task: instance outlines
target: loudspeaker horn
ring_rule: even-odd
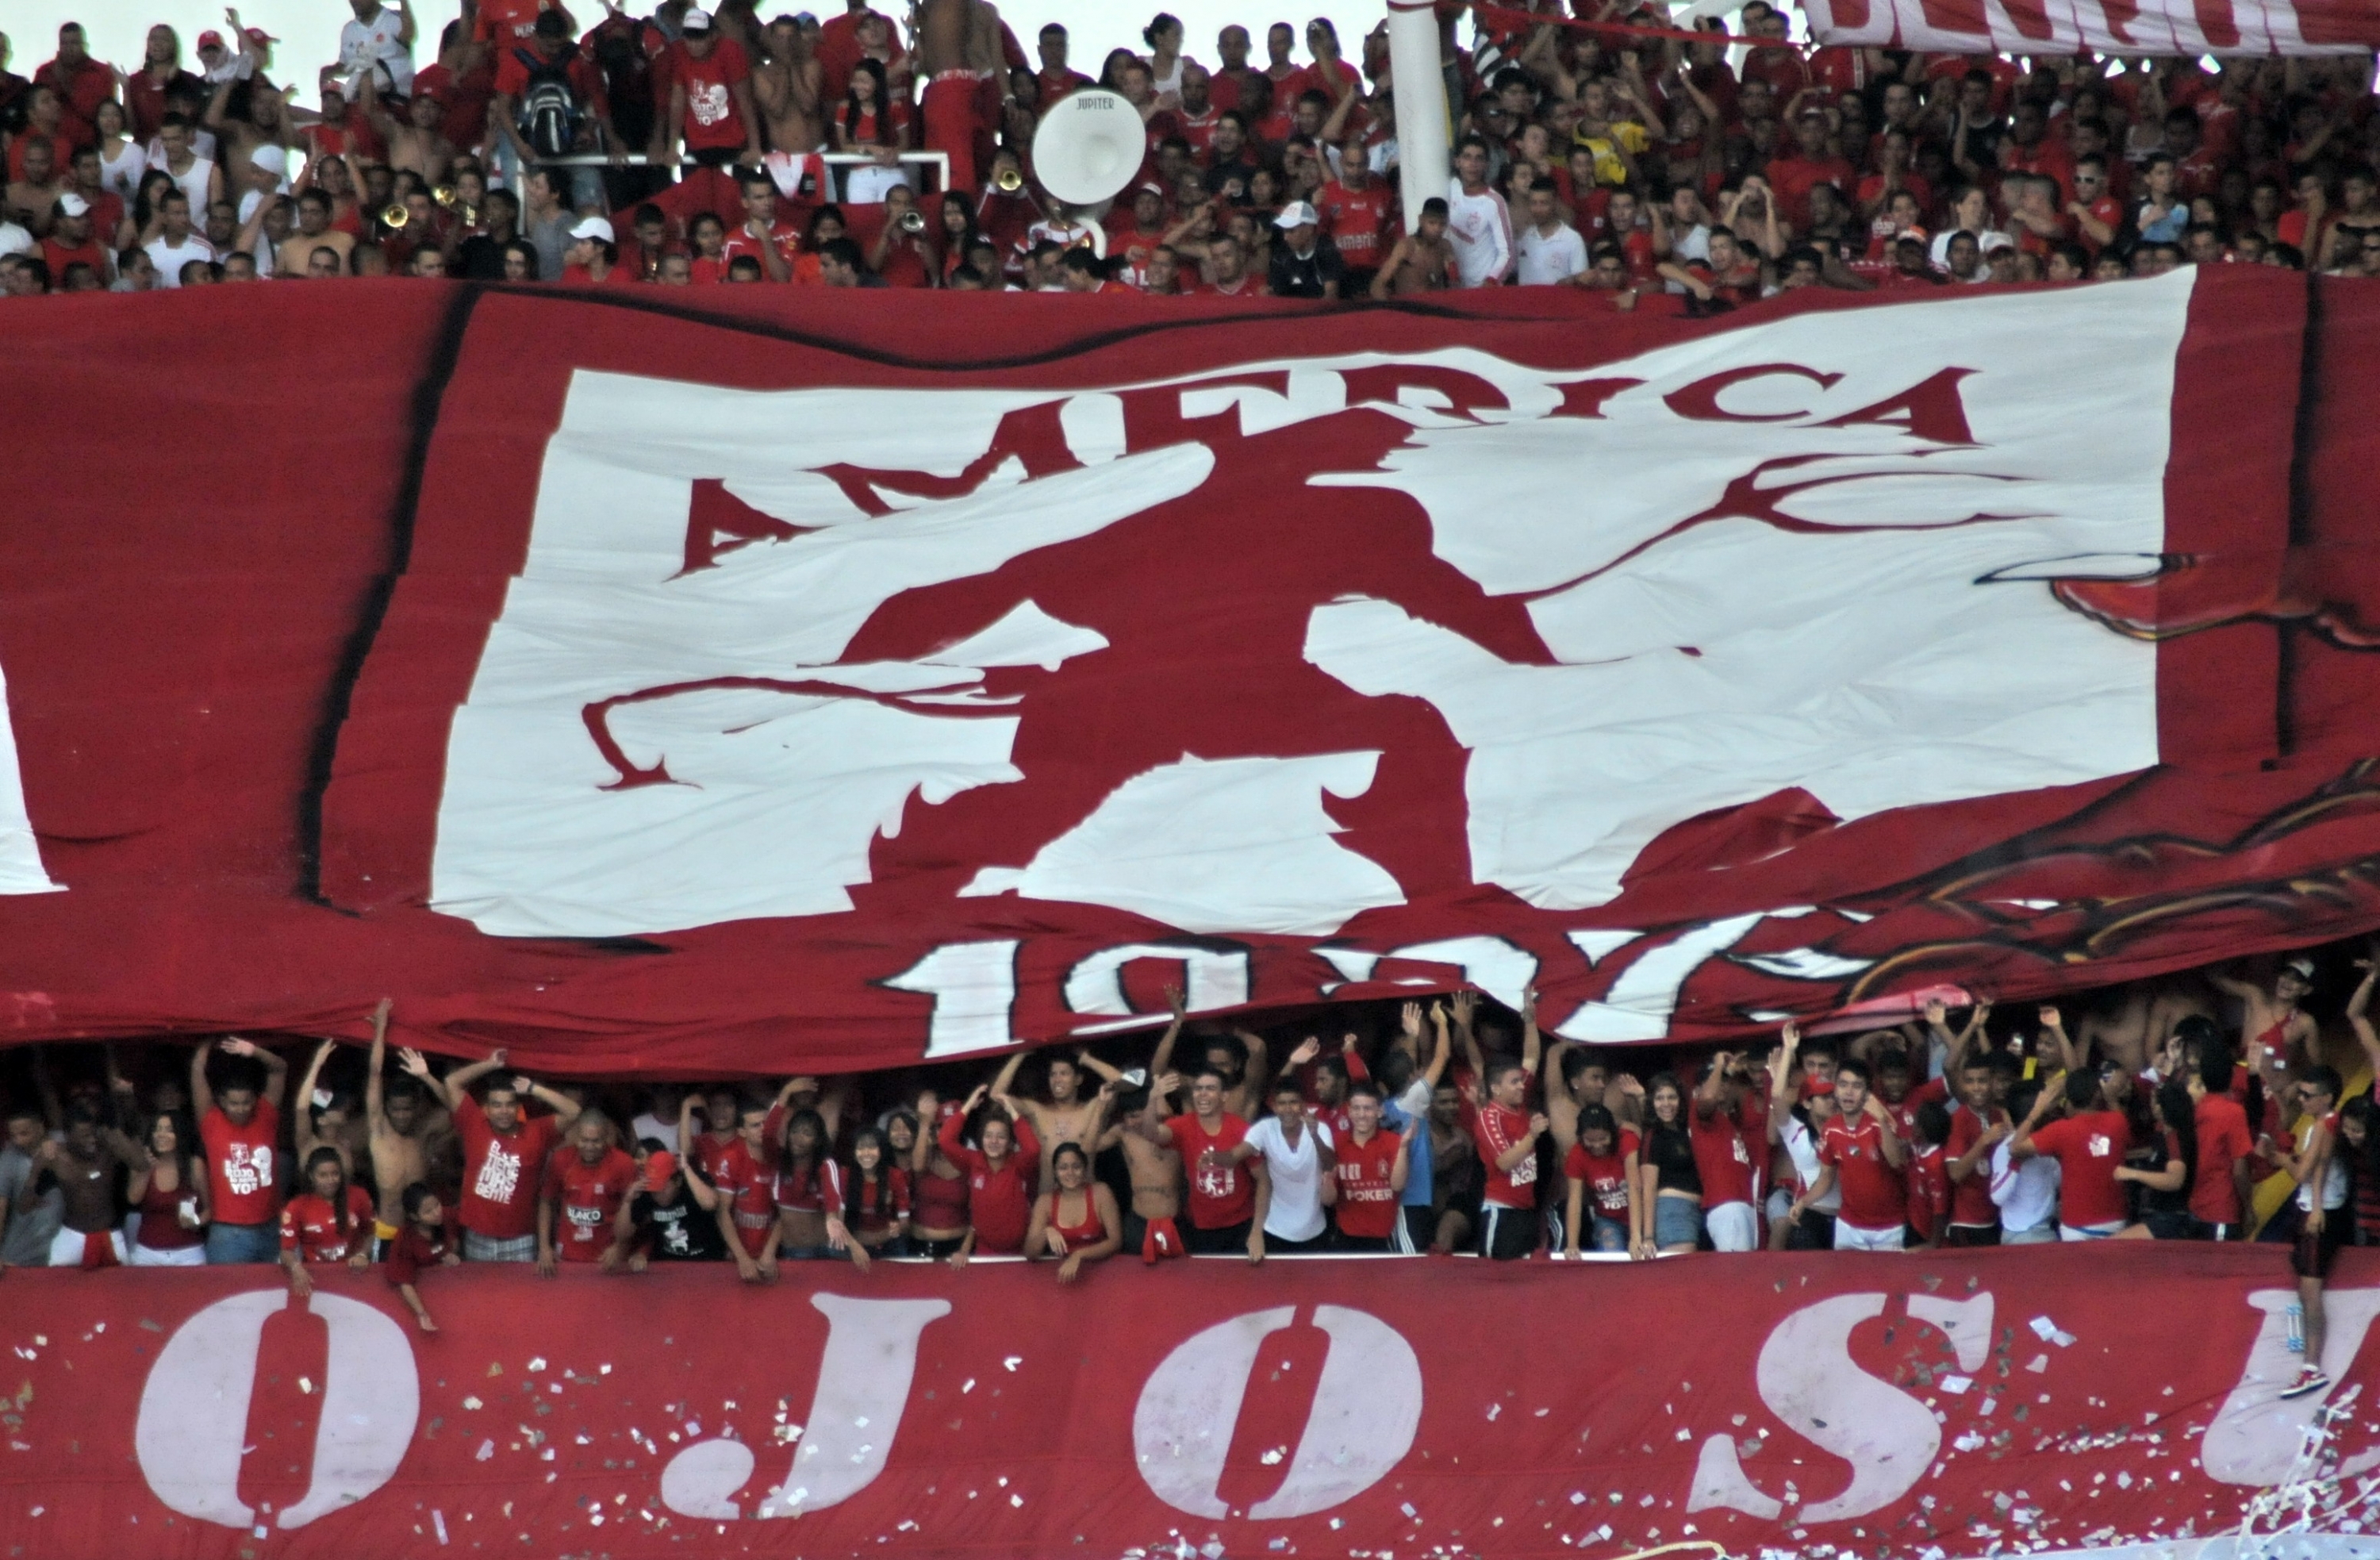
[[[1111,91],[1086,88],[1061,100],[1041,121],[1033,141],[1034,173],[1039,183],[1055,198],[1075,207],[1095,205],[1120,193],[1139,171],[1146,155],[1146,134],[1140,114],[1127,99]]]

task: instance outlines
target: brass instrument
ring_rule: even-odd
[[[1002,194],[1014,195],[1024,187],[1025,180],[1020,172],[1014,168],[1002,168],[995,177],[995,186]]]
[[[921,234],[926,230],[928,224],[924,213],[913,208],[903,214],[899,225],[903,231],[913,235]]]
[[[407,225],[410,216],[407,209],[402,202],[393,202],[383,208],[379,214],[381,224],[392,231],[400,230]]]
[[[431,194],[433,202],[441,207],[451,211],[455,208],[456,191],[453,185],[443,184],[431,187]]]
[[[433,202],[455,216],[464,229],[469,230],[479,227],[480,208],[476,205],[461,200],[455,187],[448,184],[432,187],[431,193]]]

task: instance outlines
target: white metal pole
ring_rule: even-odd
[[[1451,176],[1451,129],[1439,25],[1432,0],[1388,0],[1388,27],[1402,194],[1408,231],[1417,226],[1423,201],[1446,196]]]

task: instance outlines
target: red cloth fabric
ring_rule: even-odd
[[[1021,1252],[1028,1225],[1038,1169],[1039,1144],[1028,1123],[1021,1119],[1014,1122],[1014,1147],[997,1168],[979,1150],[965,1146],[961,1137],[965,1118],[954,1114],[942,1122],[937,1142],[945,1157],[966,1173],[969,1194],[970,1221],[976,1236],[974,1250],[980,1255]]]
[[[1864,1230],[1900,1229],[1907,1220],[1907,1199],[1903,1172],[1888,1161],[1883,1145],[1883,1125],[1864,1115],[1856,1119],[1840,1115],[1828,1120],[1818,1143],[1820,1163],[1834,1166],[1842,1196],[1839,1220]]]
[[[1524,1155],[1509,1167],[1500,1169],[1498,1160],[1520,1143],[1528,1132],[1530,1115],[1525,1109],[1513,1109],[1490,1100],[1481,1103],[1472,1127],[1483,1171],[1483,1200],[1489,1205],[1525,1210],[1536,1206],[1537,1157],[1534,1152]]]
[[[334,1204],[310,1190],[290,1199],[280,1213],[280,1246],[284,1253],[298,1252],[303,1264],[335,1263],[348,1260],[359,1242],[368,1245],[373,1238],[377,1222],[370,1194],[361,1187],[350,1185],[346,1189],[346,1228],[343,1234]]]
[[[384,1281],[393,1287],[418,1283],[421,1270],[441,1265],[449,1252],[455,1249],[451,1227],[443,1222],[434,1237],[424,1234],[418,1225],[408,1223],[400,1230],[396,1237],[389,1243],[383,1260]]]
[[[969,193],[980,189],[975,156],[978,116],[977,85],[972,79],[955,78],[929,81],[924,88],[921,104],[925,149],[944,152],[950,159],[950,173],[944,189]]]
[[[540,1190],[541,1197],[557,1204],[552,1229],[552,1245],[561,1261],[598,1261],[612,1242],[613,1222],[639,1176],[633,1158],[622,1150],[609,1149],[594,1165],[589,1165],[573,1146],[552,1154],[547,1161]]]
[[[1342,1135],[1333,1127],[1336,1188],[1333,1216],[1339,1229],[1345,1235],[1365,1238],[1381,1238],[1391,1235],[1399,1213],[1399,1193],[1390,1189],[1390,1181],[1402,1135],[1388,1129],[1377,1130],[1370,1140],[1359,1143],[1351,1132]]]
[[[2207,1224],[2237,1225],[2244,1220],[2232,1171],[2236,1164],[2255,1152],[2243,1107],[2225,1095],[2209,1094],[2201,1099],[2195,1107],[2196,1148],[2196,1176],[2190,1197],[2190,1210],[2193,1217]]]
[[[1187,1210],[1193,1228],[1223,1229],[1253,1219],[1255,1192],[1252,1177],[1228,1157],[1245,1138],[1249,1124],[1235,1115],[1224,1112],[1211,1135],[1194,1114],[1185,1112],[1168,1120],[1188,1181]],[[1210,1152],[1216,1157],[1213,1164],[1204,1162]]]
[[[2059,1223],[2080,1227],[2123,1222],[2129,1211],[2123,1187],[2114,1176],[2131,1142],[2129,1120],[2120,1111],[2086,1112],[2046,1124],[2032,1134],[2033,1146],[2043,1154],[2058,1160],[2062,1172],[2059,1193]]]
[[[1574,1144],[1564,1159],[1564,1174],[1569,1179],[1582,1182],[1585,1189],[1585,1213],[1590,1218],[1597,1215],[1623,1224],[1628,1220],[1630,1200],[1625,1174],[1626,1156],[1637,1152],[1641,1145],[1636,1133],[1622,1129],[1610,1153],[1591,1156],[1583,1143]],[[1586,1232],[1581,1232],[1583,1245]]]

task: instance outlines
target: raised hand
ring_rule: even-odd
[[[251,1057],[258,1054],[258,1049],[253,1042],[237,1036],[227,1036],[220,1043],[220,1049],[226,1054],[240,1057]]]
[[[1927,999],[1924,1006],[1924,1016],[1928,1025],[1942,1026],[1947,1023],[1948,1010],[1946,1004],[1938,998]]]
[[[1302,1066],[1315,1061],[1320,1055],[1321,1042],[1318,1036],[1307,1036],[1292,1054],[1288,1059],[1287,1065],[1292,1067]]]
[[[1419,1002],[1408,1001],[1402,1005],[1401,1012],[1402,1032],[1416,1041],[1421,1038],[1423,1022],[1423,1007]]]
[[[401,1071],[427,1082],[432,1081],[431,1070],[425,1057],[417,1048],[406,1047],[399,1051],[399,1063]]]

